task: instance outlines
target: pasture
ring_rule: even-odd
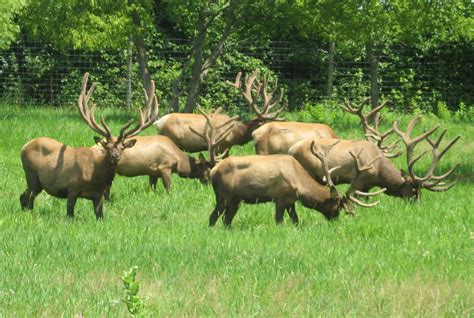
[[[112,202],[104,205],[104,222],[96,222],[90,201],[78,200],[74,220],[66,218],[66,200],[54,198],[43,192],[37,199],[32,213],[20,210],[19,196],[26,188],[20,157],[21,146],[34,137],[49,136],[74,147],[93,145],[93,132],[83,123],[76,108],[18,107],[2,104],[0,111],[0,316],[64,316],[69,317],[128,316],[120,275],[134,265],[138,265],[139,296],[144,300],[146,316],[468,316],[474,315],[473,219],[474,167],[474,128],[471,123],[444,122],[432,116],[424,116],[417,133],[438,123],[448,129],[445,142],[459,134],[463,137],[441,161],[440,170],[444,171],[457,162],[461,164],[452,178],[460,181],[450,191],[442,193],[423,191],[422,201],[414,204],[388,196],[380,196],[381,205],[370,209],[356,208],[357,217],[341,215],[338,220],[328,223],[319,212],[296,206],[301,225],[294,227],[286,215],[283,226],[274,225],[274,204],[244,205],[239,209],[230,230],[224,228],[219,220],[214,228],[208,228],[208,218],[216,201],[211,187],[200,184],[198,180],[181,179],[175,174],[172,179],[172,193],[167,195],[160,183],[156,192],[149,189],[147,177],[127,178],[116,176],[112,190]],[[350,114],[344,122],[327,122],[344,138],[362,138],[362,131]],[[101,109],[97,111],[105,116],[115,130],[134,114],[112,109]],[[232,148],[232,155],[253,154],[253,145]],[[424,158],[416,167],[421,171],[428,169],[430,161]],[[392,114],[393,118],[403,117],[403,129],[410,117]],[[404,156],[396,160],[397,166],[404,167]],[[155,133],[153,126],[143,134]],[[297,118],[299,114],[288,114],[288,118]]]

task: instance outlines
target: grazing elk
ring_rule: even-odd
[[[328,158],[329,168],[340,166],[332,177],[336,184],[351,183],[355,190],[367,191],[376,186],[388,189],[384,192],[388,195],[410,199],[419,199],[423,188],[432,191],[447,191],[453,184],[447,184],[441,181],[448,177],[454,170],[456,166],[439,176],[432,175],[440,159],[458,140],[459,136],[454,139],[442,150],[438,149],[446,130],[443,131],[435,143],[428,137],[440,127],[437,126],[415,138],[411,139],[410,134],[420,117],[415,117],[408,125],[405,133],[398,128],[398,121],[394,122],[393,127],[394,131],[402,137],[407,149],[407,160],[408,174],[396,168],[386,156],[384,152],[374,144],[368,141],[341,140],[334,148]],[[319,182],[324,182],[325,175],[323,167],[320,161],[315,159],[307,149],[313,141],[322,146],[333,144],[335,140],[327,139],[310,140],[301,141],[293,146],[289,152]],[[413,158],[414,147],[425,138],[431,144],[433,157],[431,165],[425,176],[421,177],[416,176],[413,169],[415,164],[425,153]],[[355,156],[362,164],[372,166],[368,171],[355,182],[351,181],[356,171],[353,160]],[[370,163],[374,158],[379,158],[374,164]]]
[[[222,214],[225,226],[230,226],[231,222],[237,211],[241,201],[253,204],[273,201],[276,208],[275,219],[277,223],[282,223],[285,209],[294,224],[298,224],[298,217],[295,208],[295,202],[300,200],[305,207],[320,211],[329,220],[337,217],[341,209],[352,212],[352,206],[351,202],[368,207],[376,205],[378,202],[370,204],[364,203],[353,197],[353,194],[365,196],[371,196],[383,192],[385,189],[372,193],[356,192],[352,186],[345,195],[340,195],[331,179],[331,174],[336,168],[329,169],[327,160],[328,154],[334,144],[327,147],[321,147],[324,151],[317,150],[313,141],[309,148],[315,157],[322,162],[328,183],[329,189],[312,178],[299,162],[291,156],[279,154],[271,155],[258,155],[226,158],[216,165],[211,171],[211,179],[216,197],[216,206],[210,216],[209,225],[213,226]],[[360,167],[359,162],[354,158],[355,166],[359,167],[358,172],[353,181],[356,182],[372,166]]]
[[[102,126],[97,123],[94,116],[95,108],[95,103],[90,110],[88,104],[95,88],[94,83],[86,93],[87,84],[89,73],[84,73],[81,92],[78,101],[79,112],[86,123],[91,129],[105,138],[105,141],[95,136],[95,140],[103,147],[100,151],[88,147],[74,148],[70,147],[50,138],[44,137],[34,139],[24,145],[21,154],[21,158],[27,181],[27,189],[20,197],[21,208],[33,209],[35,197],[44,189],[50,195],[61,198],[67,198],[67,216],[73,217],[77,197],[92,200],[95,214],[98,219],[103,218],[102,201],[105,188],[112,183],[119,160],[120,161],[123,150],[134,146],[136,139],[129,139],[136,135],[149,126],[156,120],[158,113],[158,102],[154,92],[154,86],[153,81],[149,94],[145,92],[146,104],[145,112],[140,111],[140,122],[136,127],[130,128],[132,120],[122,127],[117,138],[113,137],[110,129],[102,116],[100,120]]]
[[[277,121],[264,124],[253,132],[252,136],[255,147],[256,153],[260,155],[279,154],[287,154],[292,145],[301,140],[309,138],[330,138],[337,139],[338,137],[330,127],[324,124],[295,122],[275,122]]]
[[[256,71],[245,77],[244,88],[241,87],[241,72],[239,72],[234,83],[231,83],[232,86],[241,90],[242,94],[252,110],[256,113],[256,117],[249,121],[235,121],[232,129],[225,139],[221,143],[218,148],[218,152],[223,152],[235,145],[244,145],[252,139],[252,132],[266,121],[271,120],[282,120],[277,118],[286,107],[281,105],[283,98],[283,89],[280,93],[279,98],[274,97],[277,87],[277,82],[271,91],[268,91],[268,76],[264,77],[263,84],[259,82],[257,78],[258,72]],[[206,126],[206,121],[201,115],[197,114],[171,113],[160,118],[156,123],[157,130],[159,134],[167,136],[182,149],[189,152],[196,152],[206,150],[208,146],[199,136],[189,130],[189,128],[196,132],[203,133]],[[227,121],[231,118],[224,114],[215,115],[214,121],[222,123]],[[258,109],[257,103],[261,98],[263,101],[263,110]],[[276,111],[270,112],[275,106],[280,106]]]
[[[379,129],[381,117],[380,110],[386,106],[390,101],[386,101],[374,108],[366,114],[363,113],[363,107],[370,102],[370,98],[366,98],[357,108],[352,107],[347,100],[344,105],[341,105],[342,109],[349,113],[356,115],[360,118],[364,131],[364,135],[367,141],[371,141],[375,143],[379,149],[381,149],[385,156],[389,158],[397,157],[401,155],[401,151],[394,153],[392,153],[397,147],[400,141],[399,139],[389,145],[382,145],[390,136],[394,131],[393,127],[383,133]],[[369,123],[369,119],[373,119],[375,125],[371,126]]]
[[[162,178],[163,185],[168,193],[171,191],[171,173],[177,173],[180,177],[187,178],[197,178],[204,183],[208,182],[210,169],[215,165],[215,157],[211,155],[208,161],[201,153],[198,159],[193,158],[181,150],[172,140],[165,136],[157,135],[155,136],[139,136],[133,137],[136,141],[134,148],[125,149],[122,154],[122,157],[117,166],[117,174],[128,177],[132,177],[148,175],[151,188],[156,189],[157,178]],[[220,109],[210,114],[205,113],[199,106],[198,109],[203,115],[207,123],[204,136],[197,132],[198,136],[207,142],[209,155],[214,153],[216,148],[222,140],[229,133],[236,118],[231,118],[226,122],[216,127],[213,121],[214,117],[219,116]],[[106,190],[105,194],[105,198],[109,200],[110,185]]]

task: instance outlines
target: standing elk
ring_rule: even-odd
[[[440,127],[437,126],[413,139],[410,136],[412,130],[420,118],[416,116],[408,125],[405,133],[398,128],[398,121],[394,122],[393,127],[394,131],[402,137],[407,149],[407,160],[408,174],[402,170],[398,170],[385,155],[383,151],[370,141],[360,141],[342,140],[336,145],[328,158],[329,168],[340,166],[332,177],[336,184],[351,183],[356,190],[367,191],[376,186],[388,189],[384,192],[388,195],[414,200],[419,200],[423,188],[432,191],[447,191],[454,183],[448,184],[442,181],[454,171],[457,165],[445,173],[439,176],[432,175],[440,159],[457,141],[460,137],[455,137],[442,151],[438,149],[446,130],[443,131],[435,143],[428,137]],[[332,139],[318,139],[314,140],[302,140],[293,146],[289,152],[304,167],[311,173],[313,177],[320,182],[325,182],[325,175],[323,167],[320,161],[315,159],[307,148],[313,141],[322,146],[334,143]],[[429,169],[425,176],[421,177],[416,176],[413,169],[415,164],[427,151],[414,158],[413,153],[415,146],[425,138],[431,144],[433,158]],[[356,183],[352,182],[356,169],[353,162],[355,157],[363,164],[372,166]],[[379,158],[376,163],[368,164],[374,158]]]
[[[352,107],[347,100],[344,105],[341,105],[342,109],[347,112],[358,116],[361,120],[364,131],[364,135],[367,141],[371,141],[375,143],[379,149],[381,149],[385,156],[389,158],[397,157],[401,155],[401,151],[394,153],[392,153],[397,147],[400,141],[399,139],[389,145],[382,145],[390,136],[394,131],[393,127],[382,133],[379,128],[381,117],[380,110],[386,106],[390,101],[386,101],[374,108],[366,114],[363,113],[363,107],[370,102],[370,98],[366,98],[357,108]],[[369,123],[369,120],[372,118],[375,124],[372,127]]]
[[[81,92],[78,101],[80,115],[91,129],[105,138],[105,141],[95,136],[95,140],[103,147],[100,151],[88,147],[74,148],[70,147],[50,138],[44,137],[33,139],[23,146],[21,154],[22,165],[26,175],[27,189],[20,197],[21,208],[33,209],[35,197],[44,189],[50,195],[61,198],[67,198],[67,216],[73,217],[77,197],[92,200],[95,214],[98,220],[103,217],[102,205],[105,188],[112,183],[117,167],[124,149],[133,147],[136,141],[130,138],[138,134],[143,130],[153,124],[158,114],[158,102],[154,92],[154,86],[153,81],[148,95],[144,90],[146,102],[145,112],[140,111],[140,121],[134,128],[129,128],[133,121],[129,122],[122,127],[117,138],[113,137],[110,129],[103,117],[100,118],[101,126],[97,123],[94,116],[95,103],[90,110],[88,104],[95,88],[94,83],[86,93],[87,84],[89,73],[84,73]]]
[[[352,212],[352,202],[367,207],[375,206],[378,202],[370,204],[359,201],[352,195],[371,196],[383,192],[384,188],[374,193],[364,193],[356,190],[351,186],[344,196],[338,192],[331,178],[331,174],[337,167],[329,169],[327,159],[329,152],[337,143],[321,148],[325,151],[316,151],[314,141],[309,148],[315,157],[321,161],[328,183],[329,189],[312,178],[299,162],[291,156],[278,154],[272,155],[258,155],[226,158],[216,165],[211,171],[211,179],[216,198],[216,206],[210,216],[209,225],[214,226],[218,218],[223,214],[223,222],[226,226],[230,226],[241,202],[253,204],[274,201],[276,209],[275,220],[277,224],[281,223],[286,209],[294,225],[298,223],[298,218],[295,207],[295,202],[300,200],[305,207],[320,211],[329,220],[337,217],[341,209]],[[358,173],[352,182],[356,182],[372,166],[360,167],[359,162],[354,158],[355,165],[359,167]]]
[[[198,108],[206,120],[206,137],[197,132],[194,132],[207,143],[210,157],[208,161],[201,153],[198,159],[193,158],[181,150],[172,140],[165,136],[158,135],[152,136],[141,136],[133,137],[136,141],[134,148],[125,149],[122,154],[122,157],[117,166],[117,174],[128,177],[132,177],[148,175],[151,188],[156,189],[157,178],[162,178],[163,185],[168,193],[171,191],[171,173],[177,173],[180,177],[187,178],[197,178],[204,183],[208,182],[210,169],[215,165],[215,158],[211,155],[216,151],[215,149],[223,139],[230,133],[235,117],[230,119],[217,127],[213,123],[215,117],[219,116],[220,109],[210,114],[205,113],[199,106]],[[109,200],[110,185],[105,192],[105,198]],[[217,135],[217,139],[212,137]]]
[[[263,84],[259,82],[257,78],[259,72],[255,71],[246,77],[242,88],[241,79],[242,72],[239,72],[234,83],[229,83],[235,88],[240,89],[244,98],[252,110],[256,113],[256,117],[248,121],[235,121],[233,127],[230,132],[217,148],[220,154],[235,145],[243,145],[249,142],[252,138],[252,132],[260,126],[266,121],[273,120],[281,120],[279,116],[286,106],[281,105],[283,98],[283,90],[281,90],[278,98],[274,97],[277,87],[277,82],[271,91],[268,91],[268,76],[264,77]],[[158,134],[167,136],[183,150],[189,152],[199,152],[207,149],[207,144],[197,135],[189,129],[202,134],[206,126],[206,121],[201,115],[197,114],[171,113],[160,118],[156,123]],[[214,119],[218,123],[224,123],[231,118],[224,114],[217,114]],[[257,102],[262,99],[263,101],[263,110],[258,109]],[[276,111],[270,112],[275,106],[280,106]]]

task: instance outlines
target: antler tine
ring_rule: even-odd
[[[241,79],[242,73],[240,70],[237,74],[236,78],[235,78],[234,82],[226,81],[226,83],[238,89],[240,89],[241,85]]]
[[[457,165],[456,165],[447,172],[440,176],[433,176],[434,171],[437,166],[439,161],[446,153],[460,138],[460,136],[458,136],[449,143],[443,150],[439,151],[439,146],[447,130],[445,129],[440,135],[435,143],[431,139],[427,138],[428,142],[432,145],[432,157],[433,155],[432,161],[430,167],[424,177],[419,177],[415,176],[415,180],[423,183],[431,179],[435,180],[439,180],[443,179],[447,177],[456,169]]]
[[[144,91],[145,103],[145,111],[139,110],[139,123],[133,128],[127,131],[130,126],[132,122],[129,122],[121,128],[118,140],[123,140],[134,136],[138,134],[153,124],[156,120],[158,116],[159,110],[159,104],[155,92],[155,85],[153,79],[150,84],[149,92]]]
[[[315,141],[314,139],[311,143],[310,148],[311,152],[321,161],[327,185],[331,188],[331,191],[335,191],[339,196],[339,194],[332,179],[330,175],[331,173],[339,168],[341,168],[341,166],[337,166],[330,169],[329,168],[327,160],[326,160],[330,150],[340,142],[340,140],[338,140],[324,149],[323,148],[323,152],[317,151],[316,150],[315,145]]]
[[[88,104],[91,97],[95,89],[96,85],[94,82],[86,93],[86,91],[89,74],[90,73],[86,72],[83,77],[81,88],[81,92],[79,96],[78,102],[78,106],[80,114],[83,119],[92,130],[101,135],[109,139],[111,136],[110,130],[106,124],[102,128],[95,120],[94,114],[95,110],[95,103],[92,104],[92,108],[93,109],[89,110]],[[104,124],[106,122],[101,119],[101,120]]]

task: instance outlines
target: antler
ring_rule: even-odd
[[[361,120],[363,125],[366,141],[372,139],[378,147],[380,149],[383,151],[386,157],[391,158],[397,157],[401,155],[401,151],[394,153],[390,153],[399,145],[400,139],[387,146],[384,146],[383,144],[393,132],[393,128],[390,129],[383,133],[380,131],[379,127],[382,116],[379,112],[382,108],[386,106],[391,101],[385,101],[381,104],[370,111],[366,114],[363,113],[363,109],[365,105],[367,105],[371,98],[367,98],[356,108],[351,106],[348,101],[345,101],[345,105],[340,105],[345,111],[358,116]],[[373,127],[369,125],[369,118],[374,117],[374,123]]]
[[[378,201],[370,204],[362,202],[353,196],[353,194],[368,197],[377,195],[387,190],[384,188],[375,192],[369,193],[356,190],[353,190],[355,185],[359,178],[364,172],[373,168],[373,163],[379,159],[380,155],[371,160],[367,165],[361,166],[359,159],[362,150],[356,155],[350,152],[351,156],[354,158],[355,166],[355,175],[352,180],[351,185],[343,196],[339,193],[332,180],[329,174],[342,166],[336,166],[330,169],[328,167],[327,157],[331,149],[341,141],[339,140],[329,146],[322,152],[315,149],[315,141],[312,141],[310,150],[321,162],[327,184],[330,188],[332,194],[341,199],[343,205],[347,213],[353,214],[353,208],[350,202],[352,202],[364,207],[372,207],[380,203]]]
[[[191,131],[205,140],[208,146],[209,161],[213,166],[220,160],[227,155],[228,149],[219,155],[217,155],[217,147],[227,136],[230,133],[235,121],[239,116],[234,116],[223,123],[217,124],[213,121],[215,116],[222,112],[221,106],[214,111],[208,114],[199,106],[197,106],[198,111],[206,118],[206,126],[203,133],[197,131],[191,127],[188,127]]]
[[[366,207],[371,207],[375,206],[381,202],[377,201],[372,203],[365,203],[359,200],[352,195],[356,194],[360,196],[368,197],[377,195],[386,191],[386,188],[383,188],[377,191],[373,192],[364,192],[357,190],[353,190],[356,183],[360,177],[364,172],[369,170],[373,168],[373,163],[378,160],[381,156],[381,154],[378,155],[369,162],[365,166],[361,166],[360,160],[360,156],[364,149],[361,149],[356,156],[353,152],[349,151],[350,154],[353,158],[355,166],[355,175],[353,178],[350,186],[346,193],[346,197],[351,201],[361,206]],[[348,208],[351,209],[351,207]]]
[[[159,106],[157,98],[155,92],[155,85],[152,79],[149,92],[147,93],[145,89],[143,89],[145,100],[145,111],[142,111],[142,109],[139,109],[140,120],[138,124],[133,128],[127,131],[127,130],[133,122],[133,120],[130,121],[121,128],[118,140],[123,140],[134,136],[138,134],[145,129],[152,125],[156,120],[158,116],[159,110]]]
[[[278,118],[278,117],[288,105],[282,104],[284,93],[284,89],[280,88],[279,98],[274,96],[278,86],[278,78],[276,78],[274,87],[270,91],[268,90],[269,74],[264,75],[263,86],[258,80],[258,69],[249,74],[246,74],[243,86],[242,88],[241,80],[242,72],[238,73],[234,82],[233,83],[228,81],[227,83],[236,88],[241,90],[242,95],[251,108],[256,114],[258,119],[265,120],[273,120],[280,121],[285,119],[283,118]],[[263,99],[263,110],[259,109],[256,104],[259,99]],[[278,105],[282,105],[273,112],[269,111]]]
[[[110,129],[101,115],[100,120],[103,127],[100,126],[95,120],[94,114],[95,112],[96,104],[92,102],[92,108],[89,110],[88,104],[97,84],[93,83],[86,94],[86,91],[89,74],[90,73],[86,72],[83,77],[82,83],[81,90],[78,101],[78,108],[81,116],[88,125],[92,130],[108,139],[112,136]]]

